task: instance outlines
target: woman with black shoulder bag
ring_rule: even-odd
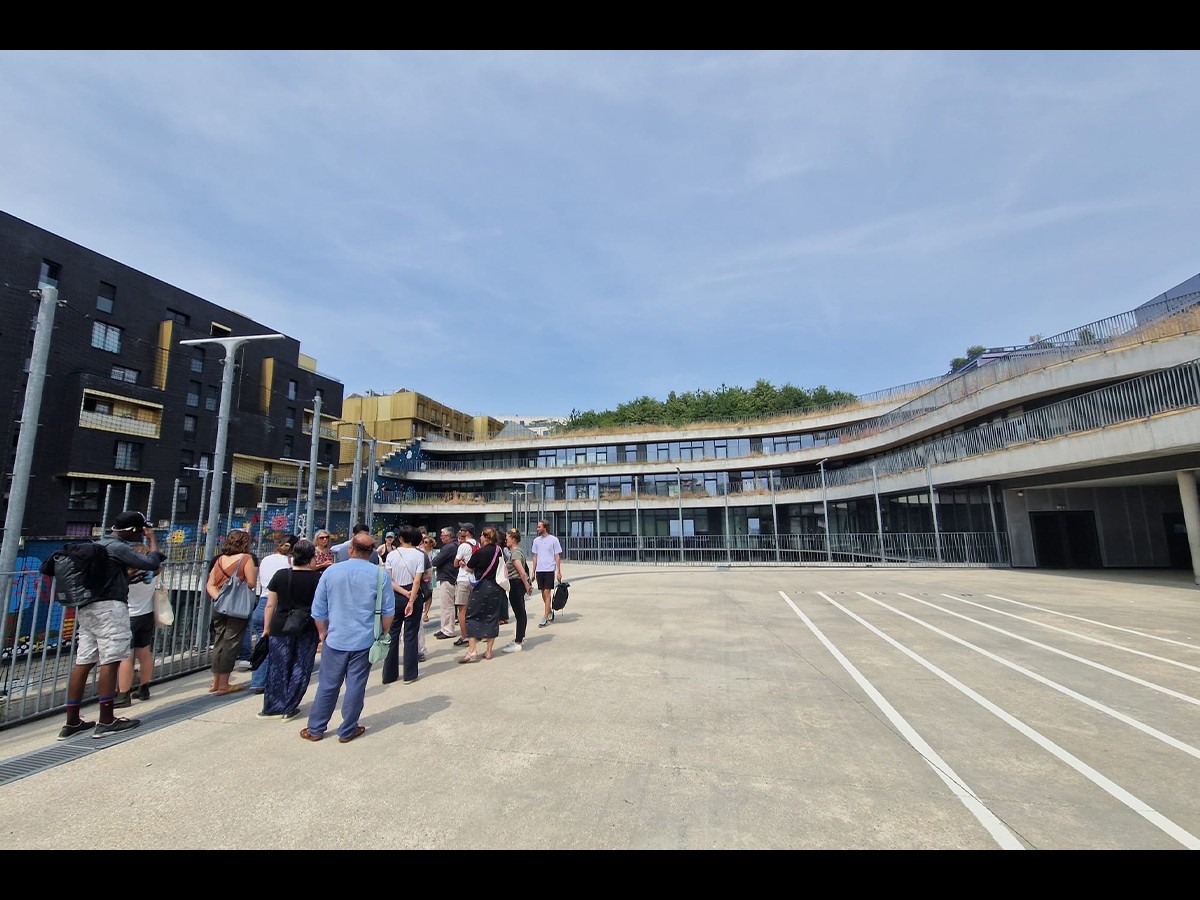
[[[275,572],[268,585],[268,600],[264,618],[263,640],[268,640],[268,669],[263,700],[263,708],[257,718],[290,720],[298,715],[300,704],[311,680],[319,636],[311,617],[311,608],[321,573],[314,568],[315,546],[312,541],[300,538],[292,548],[292,566]]]

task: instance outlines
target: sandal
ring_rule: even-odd
[[[468,653],[456,661],[461,664],[477,662],[479,658],[475,653]]]
[[[489,660],[493,659],[493,657],[491,653],[486,651],[482,659]]]
[[[245,686],[240,683],[236,684],[231,684],[226,688],[215,691],[216,694],[221,695],[238,692],[244,690]]]
[[[323,739],[324,735],[323,733],[318,733],[312,732],[306,727],[300,730],[300,735],[303,739],[314,742],[317,742]]]
[[[338,741],[341,743],[347,743],[362,735],[367,730],[365,726],[358,725],[352,735],[348,736],[339,736]]]

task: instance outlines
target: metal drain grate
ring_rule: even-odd
[[[0,762],[0,786],[78,759],[90,754],[136,738],[141,735],[167,727],[192,718],[205,712],[245,699],[247,693],[239,693],[226,698],[217,699],[207,695],[180,702],[142,719],[142,723],[138,728],[100,739],[93,739],[87,731],[60,743]]]

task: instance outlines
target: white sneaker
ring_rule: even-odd
[[[237,660],[235,664],[235,669],[242,671],[249,671],[251,668],[251,664],[249,660]]]
[[[512,642],[502,647],[502,652],[507,653],[518,652],[522,650],[521,644]]]

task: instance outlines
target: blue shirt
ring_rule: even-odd
[[[368,649],[374,641],[374,623],[377,589],[382,568],[360,558],[351,558],[345,562],[331,566],[324,570],[318,583],[311,612],[313,618],[329,623],[324,645],[340,651],[358,651]],[[386,576],[383,572],[382,613],[384,617],[395,614],[395,599]]]

